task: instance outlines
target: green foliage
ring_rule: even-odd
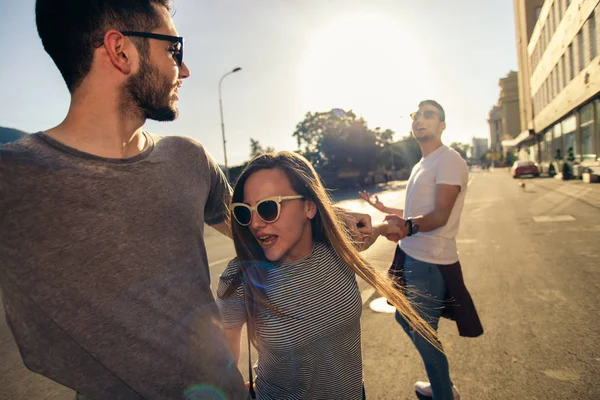
[[[410,170],[422,157],[421,150],[417,141],[411,134],[410,134],[392,145],[396,169],[406,169]]]
[[[517,158],[514,153],[510,152],[507,152],[504,162],[504,165],[508,167],[511,167],[513,164],[517,159]]]
[[[397,162],[395,152],[402,152],[392,144],[394,132],[388,129],[383,130],[380,128],[370,129],[363,118],[359,118],[351,111],[332,110],[327,112],[309,112],[297,126],[293,135],[296,139],[299,151],[316,167],[322,170],[333,171],[361,171],[366,172],[381,169],[391,169],[393,162]]]
[[[272,147],[268,146],[263,148],[260,144],[258,140],[253,140],[255,139],[250,138],[250,158],[252,159],[261,154],[272,152],[276,150]]]
[[[337,108],[327,112],[308,112],[303,120],[297,124],[293,136],[296,140],[298,148],[297,152],[308,159],[326,182],[334,186],[349,185],[361,185],[368,181],[369,176],[377,171],[382,176],[390,177],[390,171],[400,171],[398,176],[408,176],[410,169],[421,159],[421,152],[418,143],[411,134],[394,143],[394,131],[380,128],[370,129],[364,119],[356,116],[353,111],[344,111]],[[258,140],[250,139],[250,154],[252,158],[265,152],[274,151],[271,147],[262,147]],[[230,175],[233,181],[248,163],[230,169]]]
[[[470,145],[456,142],[452,142],[449,147],[453,149],[459,153],[463,159],[467,160],[467,151]]]

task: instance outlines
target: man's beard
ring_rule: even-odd
[[[124,87],[124,97],[126,109],[135,112],[143,112],[144,118],[159,121],[172,121],[176,119],[178,115],[178,111],[176,107],[170,104],[170,95],[175,85],[162,76],[156,67],[152,66],[144,59],[142,59],[138,73],[130,77]]]

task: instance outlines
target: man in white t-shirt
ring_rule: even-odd
[[[373,202],[367,192],[361,193],[361,197],[378,209],[389,214],[386,218],[405,228],[402,234],[387,235],[388,239],[400,242],[395,261],[400,259],[401,279],[403,284],[421,294],[412,297],[413,302],[417,304],[422,317],[436,330],[444,308],[443,301],[455,293],[451,290],[458,288],[459,296],[465,294],[468,307],[457,307],[474,311],[464,319],[469,323],[474,322],[474,329],[465,334],[456,318],[462,336],[478,336],[483,332],[469,294],[462,280],[456,242],[468,181],[468,169],[465,161],[457,152],[442,143],[441,136],[446,126],[444,109],[434,100],[424,100],[419,105],[419,110],[411,114],[413,135],[419,143],[423,157],[413,168],[407,185],[405,206],[404,210],[384,206],[376,196]],[[461,399],[450,378],[447,357],[422,337],[414,333],[397,312],[395,317],[413,341],[423,360],[430,382],[416,382],[415,389],[419,398],[452,399]]]

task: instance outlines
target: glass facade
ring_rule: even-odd
[[[552,148],[553,154],[553,159],[558,160],[563,158],[564,156],[562,149],[563,149],[562,140],[563,139],[562,134],[561,123],[557,123],[553,129],[553,144]]]
[[[553,141],[553,137],[552,130],[548,129],[545,134],[546,149],[545,154],[545,161],[550,162],[554,159]]]
[[[563,155],[563,159],[571,161],[575,160],[575,155],[577,151],[576,132],[576,115],[572,115],[563,120],[561,124],[562,128],[564,149]]]
[[[580,113],[581,148],[582,158],[584,160],[595,160],[596,156],[594,146],[594,112],[593,103],[590,103],[581,108]]]

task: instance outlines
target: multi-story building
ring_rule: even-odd
[[[498,106],[493,106],[489,113],[488,123],[490,127],[490,149],[495,152],[502,152],[502,137],[503,133],[502,124],[502,117],[501,108]]]
[[[489,114],[488,122],[490,126],[490,139],[491,147],[494,152],[505,152],[511,146],[503,148],[503,144],[515,139],[521,132],[521,125],[519,111],[520,100],[519,93],[518,74],[514,71],[510,71],[507,75],[499,80],[500,92],[497,105],[493,107]]]
[[[540,8],[539,1],[525,0],[514,0],[519,66],[522,71],[521,80],[529,83],[529,90],[523,87],[520,108],[521,122],[526,121],[526,129],[515,139],[503,144],[516,146],[521,150],[520,154],[526,154],[547,169],[551,164],[560,169],[564,162],[568,162],[576,175],[588,167],[594,171],[600,167],[598,160],[600,140],[600,125],[597,120],[600,113],[600,33],[596,26],[600,11],[599,0],[546,0]],[[537,20],[529,36],[528,27],[537,15]],[[523,39],[528,36],[529,40],[524,44]]]
[[[533,129],[533,108],[531,100],[531,88],[530,84],[531,76],[531,67],[529,62],[528,47],[530,41],[537,21],[540,15],[544,0],[514,0],[514,7],[518,62],[518,81],[520,104],[519,103],[520,124],[522,131],[529,133],[529,130]]]
[[[479,138],[473,137],[472,140],[471,153],[471,157],[474,161],[478,163],[482,156],[486,154],[488,149],[488,138]]]

